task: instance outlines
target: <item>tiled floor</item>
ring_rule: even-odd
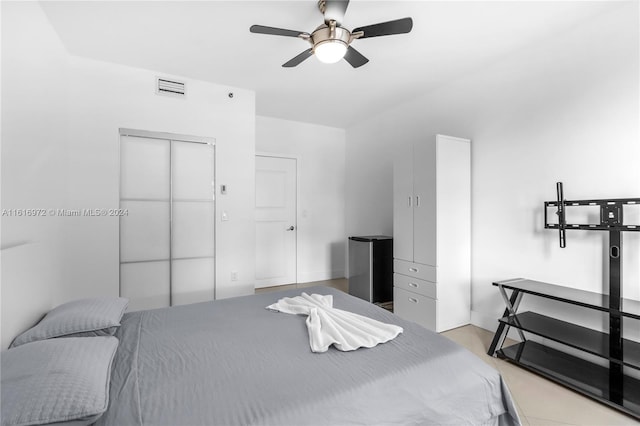
[[[601,426],[636,425],[640,423],[628,416],[541,377],[500,359],[491,357],[486,354],[494,333],[475,326],[469,325],[442,333],[443,335],[465,347],[489,364],[501,372],[515,400],[523,425],[539,426],[560,425],[596,425]],[[326,285],[348,292],[348,281],[344,279],[334,280],[257,289],[256,293],[282,290],[292,288],[304,288],[316,285]]]
[[[293,284],[256,289],[255,292],[256,294],[260,293],[285,290],[299,288],[297,289],[302,289],[318,285],[322,285],[332,287],[348,293],[348,279],[342,278],[338,279],[331,280],[297,284]]]

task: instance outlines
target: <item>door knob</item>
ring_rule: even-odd
[[[293,226],[289,226],[291,227],[287,228],[287,231],[292,231],[296,228]]]

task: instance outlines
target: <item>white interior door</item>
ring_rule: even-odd
[[[296,171],[297,163],[296,159],[264,156],[256,156],[255,214],[256,232],[256,288],[296,283],[296,237],[297,233],[296,212],[296,186],[297,182]]]

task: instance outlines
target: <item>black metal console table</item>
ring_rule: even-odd
[[[622,338],[623,319],[640,320],[640,302],[622,298],[622,232],[640,232],[640,224],[624,224],[624,209],[629,206],[640,205],[640,198],[583,200],[565,201],[563,194],[562,182],[557,182],[557,201],[544,202],[545,229],[558,229],[560,248],[566,247],[565,230],[607,231],[609,235],[609,294],[605,295],[521,278],[495,282],[506,304],[506,308],[488,352],[492,356],[503,358],[640,419],[640,380],[634,377],[640,377],[640,343]],[[607,313],[609,321],[609,333],[601,332],[532,312],[517,313],[523,294],[529,294]],[[523,330],[609,361],[607,367],[527,339]],[[600,210],[599,224],[570,224],[566,222],[566,208],[597,206]],[[502,346],[511,326],[517,329],[522,341],[506,348]],[[556,208],[557,223],[549,223],[548,210],[552,207]]]

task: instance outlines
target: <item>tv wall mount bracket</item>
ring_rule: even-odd
[[[609,231],[608,255],[609,259],[609,356],[619,362],[610,362],[610,381],[611,391],[621,387],[623,379],[623,351],[621,302],[622,298],[622,232],[640,232],[640,224],[632,225],[624,224],[624,205],[640,205],[640,198],[575,200],[564,200],[563,183],[558,181],[556,185],[557,195],[557,201],[544,201],[544,209],[545,229],[557,229],[559,233],[559,244],[561,248],[566,248],[566,230],[582,230]],[[566,208],[575,206],[600,206],[600,224],[572,224],[566,222]],[[558,223],[549,223],[548,212],[550,207],[555,207]]]
[[[557,201],[544,201],[544,217],[546,229],[559,229],[559,241],[561,249],[566,247],[566,241],[565,230],[570,229],[595,230],[615,232],[630,231],[640,232],[640,225],[627,225],[623,224],[623,205],[640,205],[640,198],[614,199],[578,200],[565,200],[563,193],[563,186],[562,182],[557,182],[556,186],[557,192]],[[566,223],[566,208],[569,206],[600,206],[600,224],[570,224]],[[556,207],[556,214],[558,217],[558,223],[550,224],[548,218],[548,207]]]

